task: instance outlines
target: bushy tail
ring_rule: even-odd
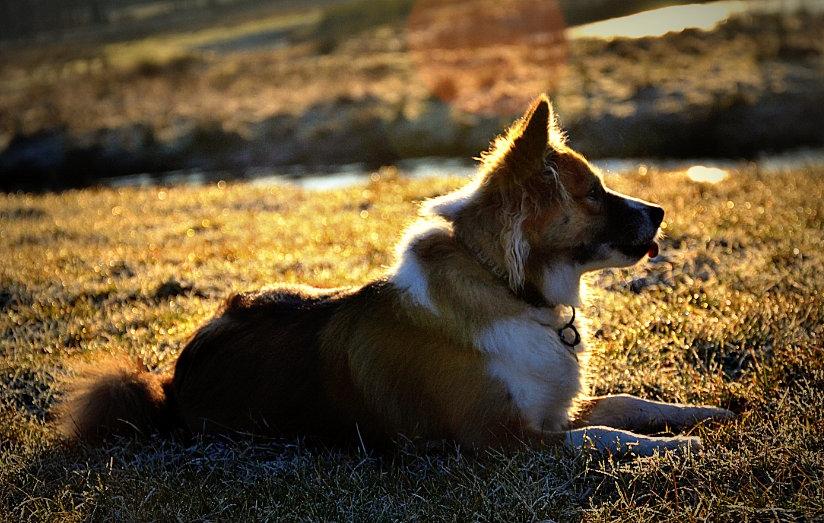
[[[125,357],[111,357],[79,366],[73,378],[66,383],[64,398],[57,409],[57,420],[60,431],[72,441],[97,442],[112,436],[147,435],[156,432],[169,433],[178,423],[169,395],[172,376],[163,376],[151,373],[141,362]]]

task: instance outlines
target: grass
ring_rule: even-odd
[[[410,55],[404,24],[362,28],[350,21],[356,2],[325,11],[307,10],[177,33],[163,34],[99,46],[71,46],[0,50],[0,145],[13,136],[64,127],[77,135],[135,123],[147,124],[162,141],[184,123],[221,122],[227,128],[253,134],[257,124],[280,114],[307,115],[313,106],[374,98],[385,110],[413,114],[441,91],[421,79],[441,66],[435,59],[420,64]],[[798,79],[819,73],[824,20],[821,16],[786,16],[746,17],[711,32],[675,34],[660,38],[616,41],[570,40],[567,59],[552,65],[567,68],[556,78],[546,78],[547,58],[531,58],[528,52],[505,57],[505,65],[520,76],[490,75],[488,70],[501,70],[499,61],[471,67],[480,50],[467,48],[460,72],[482,86],[463,95],[457,106],[480,107],[485,112],[500,113],[502,107],[522,107],[539,91],[553,89],[553,99],[567,124],[590,117],[595,120],[654,110],[666,116],[706,111],[739,96],[750,104],[780,88],[792,91]],[[272,48],[283,32],[289,45]],[[386,11],[400,10],[404,1],[388,4]],[[380,21],[386,13],[381,9],[374,14]],[[320,30],[328,24],[339,29]]]
[[[122,70],[131,70],[146,62],[165,63],[176,57],[197,55],[198,50],[223,43],[270,33],[274,34],[290,32],[305,25],[316,23],[321,14],[316,8],[295,13],[262,16],[257,19],[228,24],[218,24],[186,32],[156,35],[132,41],[110,43],[103,46],[101,53],[105,61],[113,66]]]
[[[322,519],[639,520],[814,519],[824,517],[824,401],[824,169],[766,174],[747,166],[716,186],[693,183],[680,172],[640,171],[608,179],[611,186],[662,203],[668,211],[661,258],[632,269],[595,274],[587,314],[598,319],[593,340],[594,393],[628,392],[660,400],[702,402],[730,407],[741,414],[732,425],[696,428],[707,447],[702,455],[617,461],[558,450],[468,453],[449,445],[403,446],[391,456],[303,448],[294,442],[203,439],[184,444],[162,440],[122,441],[103,448],[62,448],[48,420],[58,381],[71,362],[102,352],[124,352],[140,358],[153,368],[168,371],[190,332],[213,313],[227,293],[279,281],[300,281],[323,286],[358,284],[380,274],[391,261],[392,245],[414,213],[416,202],[460,185],[462,180],[446,178],[413,181],[382,175],[366,185],[317,194],[290,187],[256,187],[234,182],[201,187],[86,190],[44,195],[6,194],[0,202],[0,520]]]

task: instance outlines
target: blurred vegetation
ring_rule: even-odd
[[[312,8],[329,4],[336,0],[0,0],[0,43],[24,43],[34,41],[60,40],[64,42],[85,41],[114,41],[150,35],[165,31],[184,31],[210,24],[230,22],[238,17],[253,18],[263,12]]]
[[[448,3],[437,0],[383,0],[376,2],[368,0],[346,0],[323,10],[323,14],[314,31],[314,37],[320,41],[319,48],[322,52],[330,52],[343,41],[368,29],[389,24],[399,26],[408,18],[413,8],[425,9],[435,4]],[[632,14],[652,9],[688,3],[704,3],[711,0],[559,0],[557,3],[564,20],[569,27]],[[456,4],[462,0],[451,0]]]
[[[351,0],[330,7],[324,10],[321,18],[314,31],[314,37],[318,39],[318,49],[324,53],[329,53],[343,41],[368,29],[388,24],[400,24],[408,17],[416,0],[385,0],[378,2],[367,0]]]
[[[246,12],[257,13],[263,9],[285,10],[328,6],[317,31],[330,46],[343,36],[350,36],[368,28],[401,21],[408,16],[414,4],[432,4],[432,0],[277,0],[0,0],[0,41],[34,39],[48,35],[66,40],[94,37],[106,39],[119,39],[170,27],[170,21],[190,28],[193,21],[203,23],[211,17],[224,17]],[[559,0],[558,3],[569,25],[577,25],[666,6],[687,3],[701,3],[708,0]]]
[[[824,144],[824,132],[817,122],[824,119],[824,13],[786,13],[736,16],[710,31],[689,30],[648,39],[564,39],[540,32],[504,42],[485,43],[482,37],[505,32],[507,19],[495,31],[475,30],[478,39],[445,53],[436,48],[410,46],[411,36],[448,34],[448,19],[432,32],[408,24],[409,0],[368,3],[351,0],[343,2],[285,2],[190,23],[178,30],[160,29],[142,36],[0,48],[0,190],[78,187],[97,183],[100,178],[133,173],[193,170],[245,172],[297,164],[312,169],[357,162],[371,168],[421,156],[474,156],[541,91],[550,91],[559,115],[577,147],[593,157],[754,157],[762,153]],[[624,13],[615,10],[657,7],[671,2],[606,2],[598,2],[600,17]],[[569,18],[584,21],[575,13],[584,3],[560,3]],[[495,24],[495,10],[486,22]]]
[[[690,182],[682,173],[643,169],[606,179],[609,186],[662,204],[668,213],[660,257],[632,269],[609,271],[593,276],[586,311],[595,321],[592,341],[594,394],[627,392],[658,400],[708,403],[732,408],[741,415],[731,426],[696,428],[706,445],[703,455],[618,461],[568,454],[557,449],[472,455],[452,447],[405,447],[390,457],[306,449],[292,442],[219,440],[122,442],[103,448],[63,449],[47,420],[59,381],[71,363],[101,352],[128,353],[160,371],[169,371],[189,334],[215,311],[228,293],[283,281],[329,286],[358,284],[382,274],[404,225],[414,217],[416,203],[466,183],[454,177],[411,181],[384,169],[365,185],[318,194],[287,186],[265,187],[223,182],[200,188],[192,187],[69,191],[58,195],[0,195],[0,518],[11,520],[374,519],[619,520],[814,520],[822,518],[824,407],[824,235],[824,170],[769,173],[753,166],[740,169],[716,186]]]

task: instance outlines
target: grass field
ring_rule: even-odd
[[[366,185],[319,194],[286,187],[265,188],[233,183],[199,187],[83,190],[37,196],[19,194],[0,197],[0,520],[306,519],[329,520],[447,519],[452,520],[647,520],[816,519],[824,515],[824,168],[766,174],[748,166],[717,185],[696,184],[680,173],[643,170],[607,180],[612,186],[663,204],[668,213],[661,257],[634,268],[594,275],[587,313],[598,320],[593,341],[594,393],[628,392],[654,399],[712,403],[741,413],[730,426],[695,429],[705,442],[704,454],[617,461],[553,449],[471,454],[448,445],[423,448],[405,445],[393,455],[380,457],[364,451],[324,451],[278,441],[124,441],[102,448],[63,449],[47,420],[59,380],[71,363],[101,352],[126,352],[162,371],[170,369],[189,333],[213,313],[227,293],[279,281],[300,281],[323,286],[357,284],[377,276],[391,261],[392,245],[414,213],[416,202],[462,184],[461,179],[404,180],[385,172]]]

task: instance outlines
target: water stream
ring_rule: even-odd
[[[574,27],[567,30],[567,38],[612,38],[619,37],[636,38],[660,36],[669,32],[678,31],[690,28],[709,30],[732,15],[749,12],[783,13],[791,13],[802,9],[812,13],[824,12],[824,0],[728,0],[708,3],[680,5],[655,9],[627,16],[610,19]]]
[[[186,185],[200,186],[227,180],[240,180],[256,186],[296,185],[305,189],[315,191],[330,190],[368,183],[375,171],[371,171],[359,164],[351,164],[328,169],[320,173],[306,171],[298,167],[282,170],[270,170],[258,169],[240,173],[191,171],[156,174],[141,174],[101,180],[103,185],[114,187],[140,187]],[[697,181],[709,182],[720,181],[736,169],[755,163],[762,171],[769,172],[795,169],[824,167],[824,149],[804,149],[792,152],[763,156],[753,162],[739,159],[673,159],[669,160],[653,159],[608,159],[592,160],[593,164],[607,175],[619,174],[641,168],[667,170],[682,170]],[[476,164],[459,159],[443,158],[424,158],[399,162],[395,167],[399,175],[411,178],[423,178],[437,176],[469,177],[475,172]]]

